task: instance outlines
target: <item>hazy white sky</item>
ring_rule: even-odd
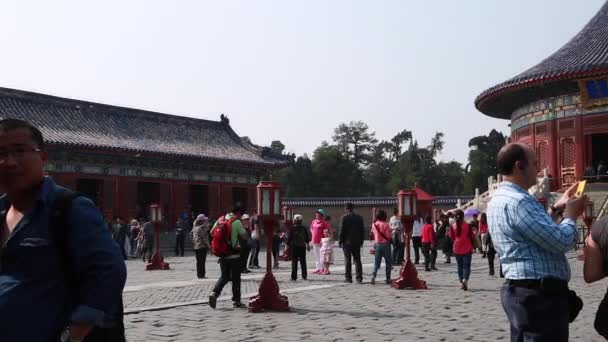
[[[272,140],[281,140],[291,153],[310,153],[324,140],[330,140],[336,125],[351,120],[363,120],[384,140],[403,129],[411,130],[422,145],[427,145],[435,131],[445,132],[446,147],[440,159],[465,161],[468,154],[468,140],[475,135],[486,134],[493,128],[508,132],[507,121],[488,118],[475,110],[473,100],[480,92],[536,64],[568,41],[601,7],[603,0],[568,1],[564,0],[461,0],[395,0],[226,1],[141,0],[137,1],[20,1],[0,4],[0,86],[180,115],[219,120],[220,113],[228,114],[232,126],[239,135],[248,136],[257,144],[266,145]]]

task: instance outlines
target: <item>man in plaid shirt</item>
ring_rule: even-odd
[[[575,247],[578,235],[575,220],[583,213],[586,196],[575,198],[576,183],[570,187],[556,203],[546,212],[541,204],[526,190],[536,184],[537,168],[536,152],[529,146],[521,144],[508,144],[501,149],[497,158],[498,172],[504,175],[504,182],[492,197],[487,210],[489,229],[495,248],[499,254],[506,280],[501,292],[502,305],[511,323],[511,341],[567,341],[569,320],[568,291],[567,283],[570,279],[570,269],[565,253]],[[559,224],[555,222],[562,210],[564,219]]]

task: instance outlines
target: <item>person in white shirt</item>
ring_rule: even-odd
[[[414,250],[415,258],[414,264],[419,264],[421,244],[422,228],[424,224],[424,221],[421,215],[416,215],[413,225],[412,238],[412,242]]]
[[[402,264],[404,256],[404,231],[402,223],[398,214],[398,210],[396,207],[394,210],[394,215],[390,219],[389,224],[391,229],[394,248],[392,252],[393,253],[392,258],[393,264],[397,265]]]

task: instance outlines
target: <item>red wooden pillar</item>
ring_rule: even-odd
[[[120,206],[122,201],[120,200],[121,198],[119,194],[119,177],[115,177],[112,179],[114,191],[113,192],[114,195],[113,208],[115,215],[122,216],[123,220],[127,221],[128,223],[129,218],[125,216],[121,213],[121,209]]]
[[[67,174],[55,173],[51,173],[50,175],[52,179],[56,182],[56,184],[74,191],[78,191],[77,190],[76,182],[77,178],[75,174]]]
[[[162,210],[167,214],[163,215],[165,216],[162,220],[169,224],[169,227],[173,227],[173,223],[176,222],[175,214],[170,211],[170,206],[174,199],[171,196],[171,187],[170,183],[160,183],[160,203]]]
[[[233,190],[232,192],[233,187],[230,185],[224,185],[221,187],[222,197],[222,201],[224,209],[225,212],[232,210],[234,205],[233,194]]]
[[[549,174],[552,178],[552,182],[551,186],[553,190],[558,188],[559,173],[558,170],[557,144],[557,120],[552,120],[547,122],[548,148],[548,164]]]
[[[128,182],[125,178],[119,177],[116,179],[117,183],[116,187],[117,191],[116,196],[123,199],[118,202],[117,209],[118,214],[124,218],[129,221],[135,217],[129,213],[129,205],[130,205],[129,201],[130,199],[128,193]]]
[[[114,210],[114,193],[115,187],[114,183],[112,179],[103,179],[101,187],[102,187],[101,192],[102,200],[101,198],[103,204],[101,209],[105,218],[111,219],[117,214]]]
[[[189,196],[189,185],[184,183],[177,183],[174,185],[175,211],[175,215],[178,215],[187,210],[187,204]]]
[[[536,141],[537,143],[536,128],[537,124],[533,124],[531,125],[530,140],[530,145],[536,152],[537,148]]]
[[[221,204],[221,190],[219,184],[209,184],[209,213],[210,217],[214,219],[218,218],[222,211]]]
[[[575,177],[580,180],[584,174],[585,163],[584,156],[585,150],[584,150],[583,127],[583,123],[582,116],[578,115],[575,119],[575,131],[576,129],[575,138]]]
[[[122,206],[121,205],[122,209],[125,213],[126,217],[131,218],[139,219],[137,209],[137,181],[122,178],[119,183],[121,190],[121,197],[126,198]]]
[[[585,163],[584,168],[585,168],[589,165],[594,166],[592,165],[593,159],[593,155],[592,136],[589,134],[585,135],[584,136],[585,155],[584,157]]]
[[[256,201],[257,199],[256,192],[256,188],[254,187],[248,187],[247,190],[247,211],[250,213],[256,212],[255,211],[257,207],[257,203]]]

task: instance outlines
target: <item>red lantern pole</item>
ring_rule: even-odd
[[[411,255],[410,248],[413,226],[413,218],[416,212],[416,195],[414,191],[409,191],[401,190],[398,194],[398,202],[401,221],[405,229],[406,247],[406,261],[400,271],[400,277],[392,281],[391,287],[398,289],[412,288],[413,289],[427,289],[426,282],[418,278],[417,270],[411,260]]]
[[[585,209],[583,215],[583,221],[587,229],[583,229],[582,235],[584,244],[586,243],[586,239],[590,233],[591,227],[595,220],[595,210],[593,201],[588,201],[585,206]],[[584,248],[583,251],[578,257],[579,260],[585,260]]]
[[[263,181],[257,186],[258,200],[258,217],[267,238],[266,273],[259,288],[259,292],[257,296],[252,297],[249,306],[249,312],[259,312],[267,310],[278,311],[289,311],[289,307],[288,298],[280,294],[278,284],[272,272],[272,257],[271,252],[274,230],[278,229],[279,221],[281,216],[280,209],[280,186],[278,182],[267,182]]]
[[[151,258],[150,262],[146,266],[146,270],[166,270],[170,269],[169,264],[165,262],[162,256],[160,249],[160,223],[162,216],[161,207],[157,204],[151,204],[150,207],[151,221],[154,227],[155,251]]]

